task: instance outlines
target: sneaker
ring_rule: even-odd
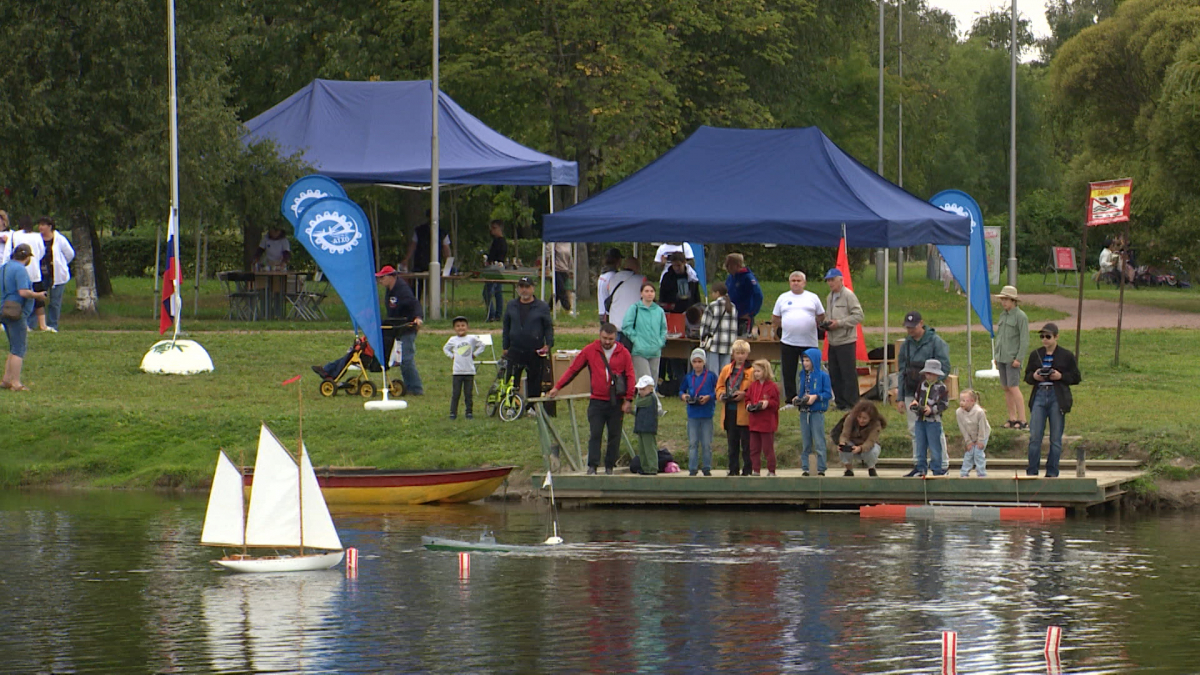
[[[457,418],[457,414],[453,413],[452,412],[449,416],[449,419],[452,420],[456,420]]]
[[[803,471],[801,475],[804,477],[806,477],[810,476],[810,473],[807,471]]]
[[[609,475],[609,476],[613,475],[614,471],[612,467],[606,467],[605,470],[605,475]]]
[[[869,468],[868,471],[868,475],[871,477],[876,477],[879,475],[878,474],[875,468]]]
[[[735,476],[739,476],[742,475],[738,472],[732,471],[728,471],[726,475],[729,477]]]
[[[58,331],[56,328],[47,326],[44,330],[43,328],[43,332],[58,333]]]
[[[692,470],[693,471],[689,471],[689,476],[691,476],[693,477],[698,475],[698,471]]]
[[[776,472],[774,471],[769,471],[768,473],[768,477],[776,477]]]
[[[852,477],[855,475],[852,469],[846,469],[843,474],[844,477]]]
[[[469,420],[473,419],[473,415],[470,411],[465,414],[465,418]]]
[[[704,476],[709,477],[713,476],[711,470],[703,470],[702,472]]]
[[[586,475],[596,475],[597,473],[596,467],[593,467],[589,466],[586,472]]]
[[[761,477],[761,471],[753,471],[751,475],[755,476],[756,477]]]
[[[825,476],[825,472],[823,471],[818,471],[817,475],[821,477],[823,477]]]
[[[904,477],[916,477],[922,475],[915,467],[914,469],[904,475]]]
[[[313,372],[317,374],[323,379],[329,379],[329,376],[322,366],[314,365],[311,368]]]

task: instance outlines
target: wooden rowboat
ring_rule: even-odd
[[[463,503],[483,499],[491,495],[504,481],[515,466],[453,470],[396,470],[372,468],[320,467],[315,469],[318,483],[327,503],[331,505],[374,504],[413,505],[431,503]],[[244,484],[248,489],[253,483],[253,471],[248,471],[244,478]]]

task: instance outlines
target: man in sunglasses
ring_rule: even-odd
[[[1039,332],[1041,346],[1032,352],[1026,362],[1024,381],[1033,386],[1029,404],[1031,413],[1030,420],[1027,476],[1038,476],[1041,453],[1041,445],[1047,420],[1050,428],[1049,450],[1045,467],[1045,478],[1058,477],[1064,427],[1064,416],[1071,410],[1073,401],[1070,387],[1082,381],[1075,356],[1068,350],[1058,345],[1058,326],[1053,322],[1045,324]]]

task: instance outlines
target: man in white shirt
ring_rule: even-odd
[[[610,292],[610,279],[620,271],[622,260],[621,252],[615,248],[610,248],[606,253],[601,273],[597,281],[597,296],[599,320],[601,324],[608,322],[607,302]]]
[[[640,293],[645,277],[641,274],[639,261],[635,257],[631,256],[626,259],[624,269],[614,274],[610,279],[608,285],[608,292],[610,299],[608,306],[608,313],[611,323],[620,329],[625,315],[629,308],[641,299]]]
[[[781,378],[783,382],[785,408],[790,408],[792,399],[796,396],[797,381],[796,376],[800,357],[806,349],[819,347],[817,332],[818,325],[825,320],[825,311],[820,299],[816,294],[805,290],[806,276],[802,271],[793,271],[789,276],[790,290],[779,296],[772,311],[772,335],[781,328]]]

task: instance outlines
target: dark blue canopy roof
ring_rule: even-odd
[[[817,128],[758,130],[701,127],[690,137],[643,169],[595,196],[558,213],[546,215],[543,238],[548,241],[606,242],[615,241],[685,241],[709,243],[768,243],[792,245],[837,246],[845,224],[849,247],[898,247],[929,243],[965,245],[969,241],[970,219],[941,210],[887,181],[840,149]]]
[[[386,82],[354,82],[317,79],[279,104],[246,123],[248,144],[272,138],[287,155],[303,150],[305,158],[318,172],[343,183],[431,183],[432,82],[428,81]],[[577,185],[577,164],[531,150],[494,131],[442,93],[439,99],[439,182],[449,184],[536,185]]]

